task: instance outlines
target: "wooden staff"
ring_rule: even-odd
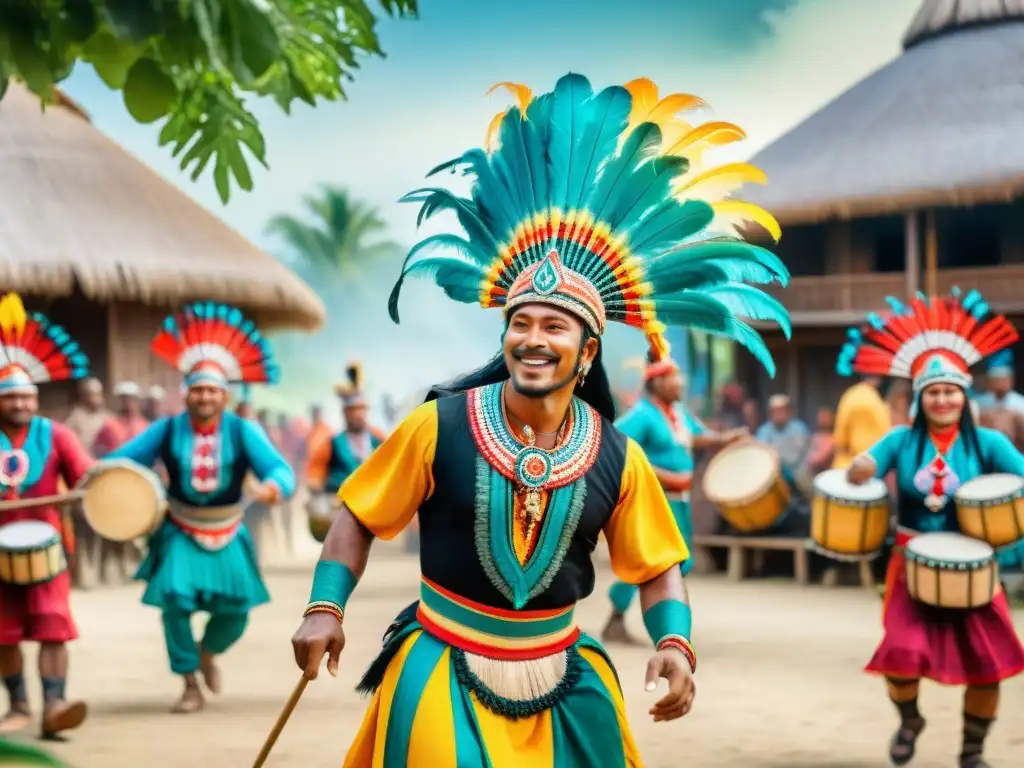
[[[308,678],[303,674],[280,713],[263,746],[253,765],[253,768],[262,768],[279,736],[296,706],[308,682]]]
[[[39,497],[23,499],[0,500],[0,511],[29,508],[64,503],[76,500],[82,497],[82,492],[73,492],[68,492]]]

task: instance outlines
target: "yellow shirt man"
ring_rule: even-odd
[[[843,469],[849,466],[855,456],[870,448],[892,429],[890,408],[879,393],[876,383],[870,380],[866,380],[852,386],[844,393],[839,402],[835,419],[834,432],[835,456],[832,467],[836,469]]]

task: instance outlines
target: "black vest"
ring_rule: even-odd
[[[220,474],[228,473],[229,479],[223,490],[206,499],[203,505],[213,507],[237,504],[241,498],[243,485],[249,466],[244,450],[241,434],[241,419],[224,415],[225,422],[222,427],[222,440],[232,440],[235,448],[233,464],[220,467]],[[177,418],[171,417],[158,456],[168,472],[168,497],[185,505],[194,505],[189,496],[182,493],[183,483],[191,483],[191,455],[183,457],[175,456],[172,447]]]
[[[485,605],[508,609],[512,605],[492,583],[482,565],[475,545],[475,485],[477,450],[469,425],[466,394],[461,394],[437,399],[438,431],[433,467],[434,493],[420,508],[421,570],[426,578],[463,597]],[[593,590],[595,578],[591,557],[600,532],[610,517],[618,501],[626,453],[627,438],[602,416],[601,445],[596,461],[584,476],[587,492],[580,520],[560,568],[548,588],[525,605],[524,610],[550,609],[568,606],[588,596]],[[541,524],[546,526],[550,520],[546,515]]]

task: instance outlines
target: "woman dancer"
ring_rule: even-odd
[[[906,305],[889,298],[893,313],[886,319],[871,314],[863,329],[853,331],[838,360],[840,374],[883,375],[911,379],[916,413],[911,425],[897,426],[874,446],[854,460],[848,471],[850,481],[858,484],[895,470],[898,490],[898,525],[895,550],[887,573],[884,618],[884,637],[866,670],[886,677],[889,695],[900,716],[900,725],[890,744],[890,758],[897,767],[908,764],[914,756],[916,741],[926,725],[917,705],[920,680],[925,677],[941,684],[966,686],[963,708],[963,739],[959,762],[961,768],[990,768],[983,758],[983,743],[997,714],[1001,681],[1024,671],[1024,649],[1014,630],[1006,598],[1001,590],[989,606],[969,611],[934,609],[913,600],[907,588],[902,549],[915,534],[959,530],[953,494],[961,484],[985,473],[1002,472],[1024,475],[1024,458],[1002,434],[976,425],[966,398],[972,382],[968,367],[1018,340],[1017,330],[1002,316],[990,317],[987,304],[975,290],[962,297],[956,288],[948,299],[919,296]]]

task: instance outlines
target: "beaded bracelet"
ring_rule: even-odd
[[[315,569],[310,598],[304,616],[318,612],[330,612],[342,622],[347,602],[357,583],[356,575],[344,564],[336,561],[323,560],[318,562]]]
[[[341,623],[343,623],[344,612],[342,608],[333,602],[327,601],[319,601],[315,602],[311,602],[306,608],[303,614],[303,618],[307,617],[312,614],[319,613],[328,613],[334,616]]]
[[[675,648],[683,653],[686,657],[692,673],[696,673],[697,661],[695,651],[691,643],[684,637],[673,635],[669,635],[662,638],[657,645],[658,651],[668,648]]]

